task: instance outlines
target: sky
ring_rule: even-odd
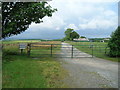
[[[18,35],[13,36],[8,39],[60,39],[64,37],[65,37],[64,32],[67,28],[71,28],[73,29],[82,36],[86,36],[88,38],[105,38],[110,37],[111,33],[117,28],[118,24],[118,0],[53,0],[48,2],[53,8],[57,8],[58,11],[54,12],[52,17],[44,17],[43,19],[43,23],[38,24],[32,23],[26,31]]]

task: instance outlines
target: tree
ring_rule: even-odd
[[[9,37],[13,35],[15,35],[20,34],[20,33],[25,31],[29,26],[32,22],[39,23],[41,23],[42,22],[42,18],[46,16],[51,17],[53,12],[57,11],[55,10],[57,9],[51,9],[53,8],[49,5],[48,4],[47,2],[3,2],[2,5],[2,38]]]
[[[75,38],[79,38],[79,34],[72,29],[70,28],[69,28],[65,31],[65,35],[66,35],[64,39],[65,40],[70,40],[71,41]]]
[[[71,34],[73,30],[74,29],[68,28],[65,32],[66,38],[65,36],[65,40],[70,40],[71,38]]]
[[[120,27],[118,27],[115,32],[112,33],[111,38],[108,43],[108,47],[110,48],[109,55],[112,57],[116,57],[114,56],[120,57]]]
[[[78,33],[74,31],[71,33],[71,39],[73,42],[73,39],[78,39],[80,37]]]
[[[85,36],[81,36],[81,38],[87,38]]]

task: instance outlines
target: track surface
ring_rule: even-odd
[[[67,43],[62,43],[62,47],[61,48],[62,52],[60,53],[64,54],[60,57],[71,57],[72,55],[71,56],[72,52],[72,45],[71,45]],[[86,53],[79,51],[77,48],[73,47],[73,57],[77,58],[78,56],[78,58],[81,57],[91,57],[93,56]]]
[[[92,56],[90,55],[85,53],[79,54],[74,53],[74,56],[89,57],[87,58],[60,58],[58,59],[61,63],[63,67],[67,70],[69,74],[63,81],[65,83],[71,88],[118,88],[118,63],[94,57],[95,58],[88,58]],[[68,53],[66,52],[71,50],[71,48],[60,48],[62,49],[61,52],[64,53],[65,56],[69,56],[69,54],[66,54]],[[70,47],[72,46],[66,43],[62,43],[62,47]],[[82,52],[80,51],[78,49],[78,53],[79,52]],[[76,49],[77,50],[76,48],[73,49]]]

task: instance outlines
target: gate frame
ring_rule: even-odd
[[[28,43],[27,46],[27,55],[30,56],[31,54],[31,44],[36,44],[34,43]],[[50,56],[53,57],[53,45],[62,45],[60,44],[39,44],[42,45],[50,45],[51,46],[50,51],[50,53],[51,51]],[[74,48],[72,47],[76,46],[80,46],[78,45],[70,45],[72,46],[71,49],[71,58],[74,58],[73,53],[74,55],[74,49],[73,51]],[[90,58],[93,58],[93,46],[95,45],[91,45],[92,51],[92,57]],[[78,57],[76,58],[80,58],[82,57]],[[38,47],[39,47],[39,46],[38,45]],[[85,58],[85,57],[84,56],[84,58]]]

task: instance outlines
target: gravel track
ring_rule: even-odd
[[[62,81],[71,88],[118,88],[118,63],[94,57],[95,58],[91,58],[90,59],[91,55],[84,53],[83,53],[77,49],[75,48],[73,49],[77,51],[77,52],[81,52],[82,53],[76,54],[74,51],[74,57],[80,56],[81,57],[88,57],[86,58],[61,58],[57,59],[62,63],[63,68],[67,70],[69,75]],[[70,47],[68,48],[61,48],[61,52],[64,53],[64,56],[69,56],[70,53],[66,53],[71,50],[71,45],[70,45],[66,43],[62,43],[62,47]]]

